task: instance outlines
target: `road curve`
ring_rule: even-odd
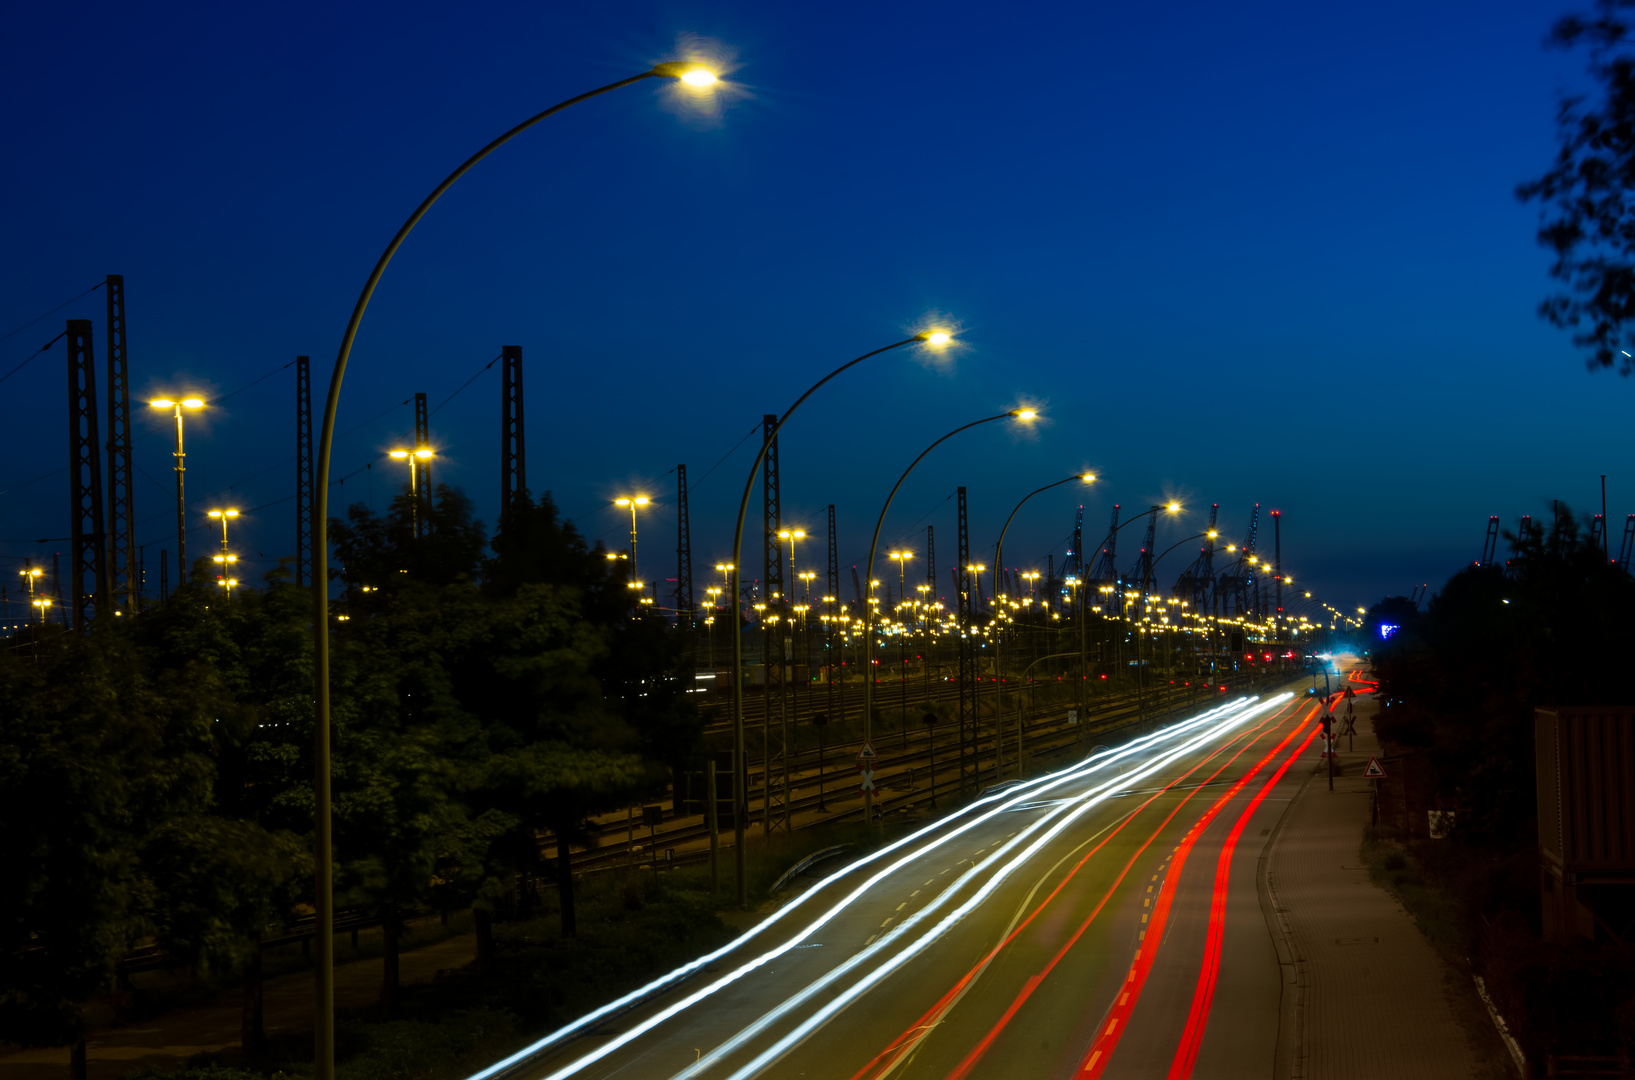
[[[975,803],[815,883],[730,944],[476,1075],[471,1080],[565,1080],[569,1077],[680,1078],[818,1077],[857,1080],[891,1077],[1262,1077],[1270,1071],[1277,1040],[1279,970],[1255,891],[1254,862],[1293,788],[1317,760],[1317,704],[1286,694],[1265,700],[1238,699]]]

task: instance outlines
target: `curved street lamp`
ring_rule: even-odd
[[[952,430],[929,445],[905,470],[891,490],[880,512],[871,541],[867,565],[868,579],[872,582],[879,535],[886,515],[897,491],[913,470],[932,450],[957,434],[978,426],[1009,418],[1031,422],[1038,414],[1034,409],[1016,408],[963,425]],[[874,633],[872,625],[873,604],[865,604],[863,613],[865,654],[863,667],[865,692],[863,706],[864,744],[870,744],[872,735],[872,709],[874,678],[873,667]],[[874,798],[872,786],[865,789],[865,821],[872,825]],[[969,568],[962,568],[962,572],[970,573]]]
[[[334,1080],[333,859],[331,832],[327,512],[332,441],[341,388],[347,364],[362,318],[386,267],[404,241],[435,202],[465,174],[496,149],[548,117],[594,97],[653,78],[675,78],[698,88],[713,84],[717,77],[702,64],[666,61],[649,70],[570,98],[534,115],[488,143],[459,166],[426,197],[401,226],[378,259],[353,308],[332,371],[319,435],[313,513],[314,676],[315,698],[314,756],[315,878],[315,1009],[314,1080]],[[181,490],[180,413],[178,409],[178,496]],[[157,408],[170,403],[152,402]]]
[[[1002,557],[1004,538],[1012,521],[1025,503],[1038,494],[1077,480],[1089,483],[1096,481],[1095,473],[1076,474],[1034,490],[1023,497],[1012,510],[1001,531],[996,546],[996,563],[994,569],[993,589],[997,608],[1002,596],[1000,587],[1003,563]],[[996,727],[996,737],[1001,720],[1002,691],[1000,686],[1003,631],[1002,627],[996,631],[994,638],[995,707]],[[1081,655],[1081,668],[1087,680],[1087,665],[1083,624],[1080,619]],[[1022,773],[1019,753],[1018,758],[1018,777]]]
[[[815,383],[784,412],[763,442],[746,480],[735,525],[732,562],[725,567],[731,578],[729,594],[733,599],[733,735],[734,741],[733,784],[735,852],[738,904],[747,910],[748,900],[745,840],[748,803],[742,670],[743,666],[742,633],[737,621],[737,599],[741,594],[742,541],[748,503],[768,450],[795,411],[822,386],[845,371],[867,359],[904,346],[921,343],[937,348],[945,346],[952,340],[950,334],[940,330],[922,332],[859,356],[835,369]]]

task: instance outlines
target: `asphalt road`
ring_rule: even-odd
[[[1259,701],[1241,699],[1089,761],[992,796],[814,884],[676,984],[505,1065],[504,1080],[574,1077],[809,1077],[845,1080],[885,1077],[1265,1077],[1271,1070],[1278,1034],[1280,974],[1256,888],[1256,862],[1290,796],[1318,762],[1317,705],[1308,699],[1285,696]]]

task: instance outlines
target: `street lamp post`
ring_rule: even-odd
[[[399,228],[375,264],[352,310],[333,368],[320,427],[313,512],[314,592],[314,700],[315,936],[316,940],[314,1080],[334,1080],[333,920],[333,856],[331,840],[329,653],[328,648],[328,565],[327,516],[330,464],[335,421],[347,363],[367,306],[390,260],[432,205],[466,173],[495,150],[544,119],[591,98],[653,78],[675,78],[693,87],[706,87],[716,81],[715,75],[699,64],[666,61],[649,70],[570,98],[534,115],[488,143],[459,166],[428,195]]]
[[[214,519],[219,519],[222,529],[221,551],[224,556],[228,553],[229,548],[228,537],[228,524],[230,520],[240,516],[240,511],[236,509],[225,509],[221,510],[209,510],[206,515]]]
[[[1077,480],[1089,483],[1097,478],[1092,472],[1073,475],[1029,492],[1014,507],[1001,530],[996,546],[996,560],[993,575],[996,610],[1003,611],[1004,599],[1001,589],[1004,539],[1010,525],[1024,504],[1038,494]],[[1000,687],[1003,631],[1003,626],[996,628],[994,647],[996,738],[1001,724],[1002,704],[1002,692]],[[1088,714],[1088,667],[1082,616],[1081,618],[1080,652],[1082,688],[1080,707],[1084,714]],[[1020,751],[1018,757],[1018,777],[1021,773]],[[1083,559],[1080,551],[1081,564]]]
[[[783,810],[783,826],[786,833],[790,830],[790,764],[791,750],[789,726],[790,682],[793,676],[794,645],[796,632],[795,605],[788,602],[793,596],[778,596],[786,613],[781,617],[774,615],[769,618],[775,630],[769,637],[778,645],[778,694],[780,717],[780,735],[782,766],[780,776]],[[794,581],[798,579],[795,562],[796,541],[806,536],[802,529],[783,529],[778,532],[779,539],[788,541],[791,595]],[[772,787],[769,776],[763,785],[764,801],[763,835],[770,835],[772,820]],[[770,681],[771,657],[764,657],[764,667]],[[780,638],[776,629],[779,621],[786,625],[785,636]],[[769,713],[763,717],[763,733],[769,723]],[[769,745],[764,735],[762,745]]]
[[[639,609],[640,605],[645,602],[645,597],[642,593],[643,587],[638,574],[637,553],[637,508],[649,505],[650,501],[647,496],[637,495],[635,496],[622,496],[615,499],[615,505],[629,508],[631,523],[631,547],[630,556],[631,570],[629,588],[634,592],[633,599],[635,608]]]
[[[420,531],[420,515],[422,510],[419,485],[417,479],[417,463],[428,461],[434,456],[434,451],[428,447],[421,446],[413,450],[397,449],[389,451],[389,456],[394,459],[407,461],[410,469],[410,491],[412,535],[418,538]]]
[[[1012,418],[1030,422],[1038,416],[1034,409],[1018,408],[980,419],[955,428],[932,443],[913,460],[896,482],[884,503],[876,523],[869,551],[867,567],[868,576],[871,581],[880,532],[886,515],[897,491],[914,469],[932,450],[957,434],[981,425]],[[872,739],[872,725],[874,629],[872,625],[872,605],[866,604],[863,614],[865,694],[863,714],[864,744],[870,746]],[[865,807],[865,821],[872,825],[874,800],[872,781],[866,779],[864,787]],[[970,573],[967,567],[963,572]]]
[[[40,614],[40,623],[43,630],[45,623],[49,598],[43,602],[35,597],[35,584],[38,578],[43,575],[43,568],[28,566],[19,572],[24,579],[27,586],[30,605],[38,609]]]
[[[224,510],[211,510],[206,513],[210,518],[219,519],[222,527],[221,553],[214,557],[214,561],[221,565],[221,582],[225,593],[231,596],[231,587],[237,584],[236,579],[229,580],[232,564],[236,563],[237,557],[229,553],[228,534],[228,521],[240,515],[238,509],[226,509]]]
[[[938,349],[951,341],[949,333],[939,330],[920,332],[911,337],[868,352],[836,368],[810,387],[780,416],[771,433],[764,439],[744,485],[735,527],[730,593],[736,602],[740,589],[742,542],[748,503],[768,449],[781,429],[804,402],[829,381],[864,360],[904,346],[922,343]],[[743,667],[742,638],[735,626],[733,668],[734,798],[735,862],[739,906],[747,909],[747,854],[745,848],[747,802],[747,762],[745,758],[745,728],[741,671]]]
[[[185,456],[183,436],[183,408],[194,409],[202,408],[205,404],[200,398],[191,397],[179,400],[161,398],[150,400],[150,406],[156,408],[173,408],[176,428],[176,448],[173,454],[175,461],[177,508],[178,586],[185,583],[187,566],[185,551],[185,505],[184,490]]]

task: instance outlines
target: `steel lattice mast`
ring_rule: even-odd
[[[296,356],[296,519],[297,539],[295,577],[297,586],[305,586],[311,583],[313,575],[313,521],[314,471],[310,357]]]
[[[966,487],[957,488],[957,548],[958,564],[955,570],[958,636],[959,750],[959,774],[962,791],[974,791],[978,783],[980,766],[978,751],[979,722],[977,710],[978,703],[975,679],[973,585],[970,567],[967,497]]]
[[[108,575],[114,608],[133,614],[137,612],[141,586],[135,553],[131,444],[131,425],[124,283],[122,275],[108,275],[105,282],[108,391],[108,440],[106,449],[108,461]]]
[[[431,500],[430,458],[422,458],[413,470],[414,488],[412,495],[417,509],[416,518],[416,536],[429,536],[431,532]],[[414,397],[415,419],[415,450],[428,448],[430,444],[427,399],[426,393],[416,393]]]
[[[778,426],[777,414],[763,414],[763,442],[766,448],[763,464],[763,572],[761,624],[763,655],[763,711],[762,724],[763,766],[763,834],[769,835],[773,826],[774,785],[772,772],[773,758],[770,743],[771,693],[774,670],[777,674],[781,703],[783,687],[781,650],[777,650],[777,661],[775,665],[775,636],[771,629],[784,601],[782,548],[778,533],[781,527],[781,501],[776,431]]]
[[[500,447],[500,504],[502,513],[511,508],[516,499],[527,491],[525,472],[525,430],[522,355],[521,346],[507,345],[502,347]]]
[[[73,627],[82,633],[88,631],[91,618],[108,610],[109,588],[105,555],[104,509],[92,326],[90,320],[68,320],[65,335],[67,343],[68,437],[71,519],[71,550],[69,598]]]
[[[688,502],[688,489],[685,464],[678,464],[676,468],[677,487],[677,574],[675,594],[676,604],[676,625],[678,629],[690,633],[694,628],[694,600]]]

